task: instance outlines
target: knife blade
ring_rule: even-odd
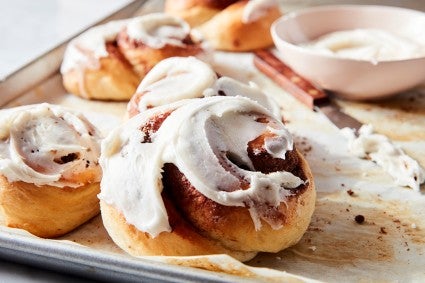
[[[357,131],[363,125],[359,121],[343,112],[338,105],[331,100],[327,91],[320,89],[298,74],[278,58],[269,50],[258,50],[254,52],[254,65],[263,73],[270,78],[291,95],[313,110],[322,112],[331,122],[339,128],[349,127]]]

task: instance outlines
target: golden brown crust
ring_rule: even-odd
[[[164,59],[175,56],[194,56],[204,51],[200,42],[194,42],[189,34],[185,39],[182,46],[176,46],[168,44],[161,48],[153,48],[137,41],[129,39],[125,28],[123,28],[113,40],[105,43],[106,50],[108,54],[107,57],[95,58],[91,51],[80,49],[79,52],[83,53],[85,58],[85,62],[79,62],[78,66],[63,73],[63,84],[66,90],[71,93],[86,99],[122,101],[128,101],[135,92],[140,82],[153,66]]]
[[[21,182],[8,182],[5,176],[0,175],[0,205],[6,226],[10,227],[23,229],[37,236],[47,238],[57,237],[67,233],[93,217],[99,213],[99,202],[97,195],[100,191],[99,183],[92,183],[76,188],[71,188],[67,187],[61,188],[50,186],[35,186],[37,185]]]
[[[238,0],[220,0],[216,1],[212,0],[167,0],[165,2],[164,11],[170,14],[181,18],[188,22],[190,26],[194,27],[199,25],[203,23],[211,18],[219,12]]]
[[[172,206],[168,205],[168,198],[163,198],[174,227],[172,233],[163,232],[154,238],[150,237],[147,233],[139,231],[132,225],[128,224],[120,212],[112,206],[101,201],[101,208],[103,223],[109,234],[117,245],[130,254],[136,256],[149,255],[180,256],[214,254],[228,254],[242,261],[246,261],[253,258],[257,252],[243,252],[233,251],[225,248],[218,243],[195,232],[190,226],[177,212],[173,211]]]
[[[99,68],[91,68],[83,66],[79,68],[75,68],[63,74],[63,82],[65,89],[69,92],[81,97],[88,99],[111,100],[119,101],[124,100],[128,100],[134,93],[140,81],[139,76],[133,71],[131,66],[119,52],[117,47],[112,43],[107,44],[108,56],[99,59]]]
[[[249,51],[269,47],[273,44],[270,32],[270,28],[273,22],[281,16],[281,14],[278,7],[270,8],[267,13],[257,20],[249,23],[243,23],[242,20],[243,10],[247,2],[248,1],[240,1],[228,7],[200,26],[199,25],[199,30],[207,41],[217,50],[234,51]]]
[[[308,184],[293,191],[293,195],[285,203],[281,203],[278,211],[269,210],[273,216],[284,220],[282,229],[275,230],[268,224],[263,221],[261,230],[256,231],[251,217],[247,208],[225,206],[218,204],[199,193],[178,170],[174,165],[165,165],[163,179],[165,193],[170,194],[175,205],[190,222],[197,231],[207,237],[218,241],[227,248],[240,251],[253,251],[276,252],[297,243],[306,230],[315,206],[315,192],[313,180],[310,169],[301,154],[296,151],[298,158],[298,168],[303,179],[309,180]],[[281,170],[278,166],[274,171]]]
[[[162,232],[159,236],[152,238],[146,233],[139,231],[132,225],[128,224],[120,212],[112,206],[101,201],[101,207],[103,222],[112,238],[122,249],[135,256],[146,255],[171,255],[175,256],[226,253],[242,261],[250,260],[259,251],[276,252],[293,245],[299,241],[309,225],[315,206],[315,191],[312,174],[303,156],[297,151],[299,163],[299,168],[308,183],[294,191],[293,196],[289,197],[286,203],[280,205],[278,213],[284,220],[283,227],[276,230],[262,220],[262,230],[256,231],[251,217],[247,209],[242,207],[229,207],[218,204],[202,195],[192,187],[182,173],[173,164],[167,164],[164,168],[163,180],[164,188],[162,195],[169,219],[172,232]]]

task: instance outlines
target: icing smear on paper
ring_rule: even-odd
[[[373,161],[393,177],[397,185],[409,187],[416,191],[420,191],[420,186],[425,180],[425,171],[416,160],[405,154],[403,150],[395,145],[385,136],[380,134],[374,133],[372,125],[364,125],[358,130],[358,135],[357,137],[353,129],[347,128],[341,129],[341,133],[348,139],[348,149],[351,154],[360,158],[369,159]]]

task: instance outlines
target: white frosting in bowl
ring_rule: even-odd
[[[288,189],[299,187],[304,182],[289,172],[282,171],[266,174],[254,170],[247,152],[248,143],[264,133],[269,133],[265,148],[273,156],[284,158],[287,151],[293,149],[293,139],[283,124],[257,103],[247,98],[214,96],[206,98],[185,100],[148,110],[132,118],[109,134],[102,144],[102,152],[100,161],[104,174],[101,184],[100,199],[116,207],[124,216],[127,222],[154,237],[162,232],[171,230],[161,194],[162,188],[161,175],[164,164],[169,163],[176,165],[194,187],[204,196],[220,204],[227,206],[240,206],[248,208],[257,230],[261,228],[260,218],[264,220],[276,229],[280,228],[282,223],[275,223],[267,217],[267,212],[258,208],[265,205],[278,206],[292,193]],[[146,134],[139,129],[149,122],[151,118],[172,111],[156,133],[149,133],[149,140],[146,139]],[[249,182],[249,187],[244,190],[240,189],[241,182]],[[249,170],[240,168],[235,162],[242,164]],[[122,174],[123,167],[127,173]],[[261,120],[265,117],[267,122]]]
[[[44,104],[33,105],[3,110],[0,113],[0,173],[6,177],[9,182],[22,181],[40,186],[45,185],[60,187],[78,187],[85,184],[81,182],[74,177],[83,172],[88,168],[97,170],[96,178],[92,182],[100,182],[101,171],[98,162],[100,151],[100,137],[95,127],[79,113],[70,111],[58,106],[42,103]]]
[[[425,56],[425,46],[411,37],[401,36],[391,32],[383,30],[370,28],[368,29],[359,29],[338,31],[326,34],[313,41],[299,45],[316,52],[345,58],[375,62],[381,61],[402,60],[416,58]]]

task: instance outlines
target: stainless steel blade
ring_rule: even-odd
[[[338,105],[329,101],[329,102],[317,105],[314,110],[319,111],[325,115],[329,120],[339,128],[341,129],[347,127],[353,129],[357,131],[362,125],[363,124],[351,116],[343,112]]]

